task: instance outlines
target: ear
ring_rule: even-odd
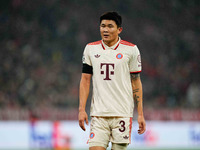
[[[121,27],[119,27],[118,30],[118,34],[120,34],[122,32],[123,28]]]

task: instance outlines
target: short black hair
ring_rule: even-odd
[[[120,26],[121,28],[122,22],[122,17],[116,12],[108,12],[104,13],[102,16],[101,14],[100,20],[100,24],[102,20],[111,20],[115,21],[115,22],[119,28]]]

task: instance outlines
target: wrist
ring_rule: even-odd
[[[83,108],[79,108],[79,112],[85,112],[85,109]]]
[[[143,113],[138,113],[138,117],[143,117],[144,116]]]

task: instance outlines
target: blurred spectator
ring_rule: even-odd
[[[104,11],[117,10],[123,17],[123,31],[121,35],[123,39],[137,44],[141,52],[143,65],[142,79],[144,90],[144,107],[157,109],[164,108],[187,108],[200,109],[199,92],[199,84],[194,79],[198,78],[200,74],[200,55],[199,51],[200,45],[199,41],[200,31],[200,16],[199,12],[200,6],[200,1],[196,0],[185,1],[177,0],[166,0],[162,1],[156,0],[148,1],[140,0],[142,1],[119,0],[109,2],[105,0],[100,1],[60,0],[50,0],[46,1],[34,0],[9,0],[0,2],[0,45],[1,49],[0,60],[0,117],[3,119],[27,119],[27,112],[34,113],[41,119],[76,119],[78,103],[78,90],[82,64],[81,59],[84,46],[93,39],[100,40],[98,25],[99,17]],[[17,116],[16,112],[22,113],[21,117]],[[132,31],[127,32],[126,29],[131,27]],[[43,111],[44,109],[47,113],[40,116]],[[6,115],[10,117],[5,117],[7,112],[14,115]],[[73,111],[72,115],[68,114]]]
[[[192,83],[191,83],[188,88],[187,95],[187,104],[191,107],[195,108],[199,108],[200,106],[200,84],[198,83],[194,83],[196,82]]]

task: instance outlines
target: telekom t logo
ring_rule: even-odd
[[[110,71],[110,65],[112,70],[113,68],[114,70],[114,64],[108,63],[101,63],[100,69],[105,68],[105,71],[101,71],[101,74],[105,74],[107,76],[103,79],[106,80],[112,80],[108,77],[110,77],[110,75],[114,75],[114,71]],[[104,66],[106,67],[103,67]]]

